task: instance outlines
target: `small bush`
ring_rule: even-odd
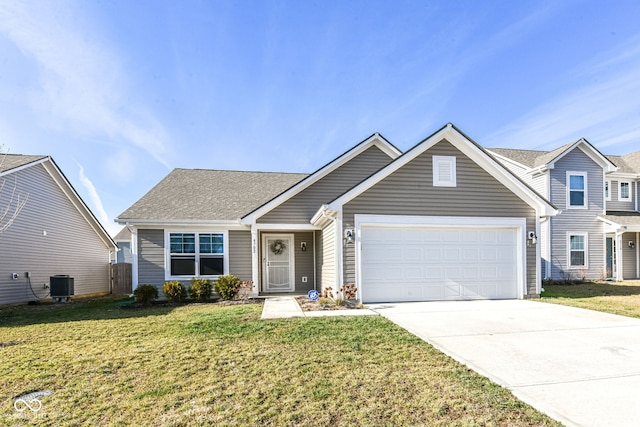
[[[146,306],[150,305],[152,301],[158,298],[158,292],[157,288],[153,285],[146,284],[142,284],[137,287],[133,292],[136,302],[140,302]]]
[[[226,275],[218,278],[214,283],[215,291],[222,300],[230,300],[234,298],[237,294],[239,290],[240,286],[240,281],[238,277],[233,275]]]
[[[317,300],[321,308],[326,309],[327,309],[335,305],[335,301],[331,298],[323,297],[319,297],[318,300]]]
[[[205,301],[210,299],[213,291],[212,285],[210,279],[194,278],[191,282],[189,289],[189,293],[191,297],[199,301]]]
[[[163,292],[166,296],[169,301],[174,302],[179,302],[184,300],[187,296],[187,292],[185,286],[181,282],[176,280],[177,281],[169,281],[164,284],[162,288]]]

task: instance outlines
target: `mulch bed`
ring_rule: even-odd
[[[313,301],[308,298],[309,297],[303,296],[294,297],[298,303],[303,311],[309,311],[332,310],[345,310],[360,309],[363,307],[360,305],[336,305],[334,304],[329,306],[323,307],[317,301]]]

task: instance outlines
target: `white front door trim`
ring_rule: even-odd
[[[363,301],[362,264],[362,227],[391,227],[395,226],[400,227],[456,227],[473,229],[482,228],[511,228],[516,229],[517,240],[516,257],[519,261],[517,267],[517,298],[522,299],[527,292],[526,267],[526,219],[514,217],[472,217],[428,216],[380,215],[356,214],[354,218],[356,233],[356,251],[355,255],[356,273],[356,284],[359,294],[359,299]]]

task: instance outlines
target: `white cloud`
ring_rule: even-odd
[[[565,77],[566,85],[573,84],[574,89],[557,95],[554,99],[534,109],[514,122],[483,139],[492,146],[511,146],[521,148],[530,148],[551,149],[584,137],[599,147],[608,147],[624,153],[635,149],[640,131],[637,124],[637,118],[640,111],[640,78],[640,36],[588,63],[582,64],[574,70],[572,74]]]
[[[97,31],[88,17],[81,14],[82,5],[63,1],[45,2],[1,1],[0,6],[0,31],[20,49],[26,57],[33,59],[38,64],[39,83],[30,89],[31,106],[49,126],[56,128],[69,128],[78,133],[106,135],[115,142],[124,141],[145,151],[157,161],[169,168],[168,155],[168,136],[163,126],[141,106],[137,106],[125,97],[129,83],[120,58],[115,51],[94,36]]]
[[[83,166],[78,163],[79,171],[79,178],[81,183],[87,192],[90,202],[92,206],[92,210],[99,220],[109,233],[110,235],[114,236],[119,231],[120,227],[110,221],[105,209],[104,209],[102,201],[93,183],[85,174]]]

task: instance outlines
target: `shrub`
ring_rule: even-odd
[[[176,302],[182,301],[186,298],[187,294],[186,288],[184,286],[180,281],[174,280],[176,281],[168,281],[163,285],[162,290],[165,295],[169,301]]]
[[[210,279],[194,278],[191,282],[189,289],[189,293],[191,297],[197,300],[201,301],[205,301],[211,298],[213,288]]]
[[[152,301],[158,298],[158,292],[157,288],[153,285],[147,284],[142,284],[137,287],[133,292],[136,302],[140,302],[146,306],[150,305]]]
[[[238,277],[233,275],[226,275],[218,278],[214,283],[215,291],[221,299],[226,300],[230,300],[234,298],[237,294],[239,290],[240,285],[240,281]]]

